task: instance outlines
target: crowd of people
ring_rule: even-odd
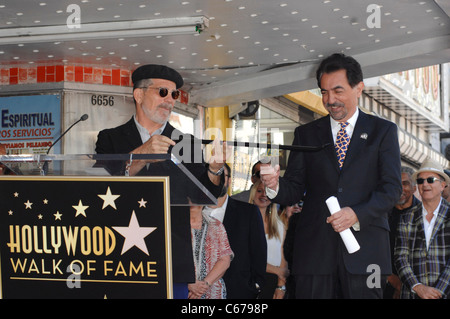
[[[252,185],[249,191],[235,196],[254,205],[259,209],[267,247],[266,266],[263,285],[259,285],[258,298],[308,298],[385,299],[412,298],[435,299],[447,298],[450,288],[450,225],[448,195],[450,179],[439,163],[428,158],[415,173],[411,168],[402,167],[396,125],[384,119],[364,113],[358,107],[358,101],[364,87],[362,71],[358,62],[351,57],[340,54],[333,54],[322,61],[316,74],[324,105],[329,115],[297,128],[293,145],[335,145],[316,152],[291,152],[285,173],[281,177],[279,165],[256,163],[252,169]],[[349,230],[358,243],[358,251],[348,251],[338,234]],[[325,201],[331,196],[335,196],[340,206],[332,215]],[[376,284],[370,284],[372,265],[378,269]],[[299,210],[301,204],[301,212],[291,213],[295,209]]]
[[[171,208],[174,298],[248,299],[329,298],[447,298],[450,282],[450,220],[449,205],[450,178],[438,163],[427,159],[417,171],[401,167],[396,124],[365,113],[358,108],[358,101],[364,87],[362,71],[358,62],[351,57],[334,53],[322,61],[317,71],[317,83],[322,93],[323,103],[329,115],[297,128],[293,145],[328,146],[313,152],[291,152],[285,173],[280,177],[280,167],[258,162],[252,168],[252,184],[249,190],[232,196],[228,196],[232,171],[226,163],[227,144],[216,146],[223,156],[207,163],[191,161],[185,166],[217,199],[216,206],[175,206]],[[184,81],[178,72],[163,65],[144,65],[135,70],[132,75],[136,112],[128,122],[118,127],[99,131],[95,152],[101,154],[169,154],[177,143],[171,137],[183,135],[167,122]],[[130,162],[97,162],[113,175],[158,175],[163,164],[156,160],[134,160]],[[357,252],[349,253],[338,234],[349,228],[361,247]],[[377,265],[380,285],[368,285],[369,265]],[[325,202],[329,196],[336,196],[341,208],[332,216]]]
[[[450,205],[448,201],[450,197],[450,171],[444,169],[435,161],[428,159],[422,165],[418,171],[406,166],[401,167],[402,194],[388,214],[392,272],[387,278],[382,295],[384,299],[406,299],[417,298],[432,299],[447,298],[448,291],[449,263],[448,241],[450,234],[450,224],[447,215]],[[254,165],[252,184],[245,196],[239,193],[230,197],[226,194],[219,198],[219,208],[228,201],[234,201],[232,212],[241,205],[246,208],[238,214],[242,218],[247,215],[251,206],[257,206],[258,213],[252,208],[253,217],[262,221],[262,228],[260,223],[246,225],[247,232],[259,233],[259,246],[249,243],[244,244],[246,253],[237,257],[247,256],[250,251],[256,255],[259,247],[259,268],[258,279],[251,294],[244,296],[235,295],[240,289],[234,290],[237,283],[242,283],[242,279],[235,276],[240,272],[236,269],[230,269],[225,281],[226,293],[221,297],[233,299],[243,298],[276,299],[287,299],[296,298],[294,279],[291,273],[294,238],[297,220],[301,217],[303,201],[287,206],[278,205],[268,198],[264,186],[259,177],[261,161]],[[203,215],[223,222],[230,210],[219,210],[215,207],[206,206],[203,210]],[[231,168],[225,164],[226,189],[227,191],[231,177]],[[228,223],[225,233],[229,230],[233,237],[239,226]],[[238,241],[230,246],[239,251],[244,242]],[[262,257],[267,246],[266,261]],[[223,246],[229,248],[230,244],[226,242]],[[260,237],[263,229],[265,238]],[[198,208],[191,208],[191,214]],[[426,265],[433,265],[430,269]],[[242,200],[233,200],[237,197]],[[229,266],[234,266],[232,261]],[[265,262],[265,267],[260,266]],[[260,218],[256,218],[259,213]]]

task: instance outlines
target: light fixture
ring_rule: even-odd
[[[162,35],[178,35],[199,33],[209,26],[209,19],[203,16],[198,17],[185,17],[145,20],[128,21],[106,22],[80,24],[78,28],[70,27],[66,25],[35,27],[11,28],[0,29],[0,45],[27,43],[40,43],[62,41],[105,39],[123,37],[140,37]]]

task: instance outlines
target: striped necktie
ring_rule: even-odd
[[[338,123],[342,126],[341,127],[337,134],[336,142],[335,146],[338,159],[339,167],[340,168],[342,168],[345,157],[350,139],[345,129],[349,124],[348,122],[344,122],[342,123]]]

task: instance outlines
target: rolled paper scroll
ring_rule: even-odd
[[[361,248],[360,247],[357,241],[352,232],[349,228],[348,228],[339,233],[346,247],[349,254],[351,254],[359,250]],[[341,209],[338,201],[336,197],[334,196],[330,196],[326,201],[327,206],[331,214],[331,215],[337,212]]]

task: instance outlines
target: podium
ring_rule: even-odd
[[[169,299],[173,297],[174,263],[181,263],[179,267],[183,268],[183,256],[173,254],[175,244],[173,240],[180,228],[179,216],[174,217],[173,211],[181,208],[188,211],[190,205],[216,205],[216,199],[186,166],[169,154],[155,155],[105,154],[70,155],[0,155],[0,162],[7,168],[8,174],[0,176],[0,294],[2,298],[84,298],[131,298],[144,299],[148,298]],[[153,160],[147,168],[145,176],[126,176],[127,171],[121,176],[111,176],[107,167],[138,159]],[[184,231],[189,223],[189,214],[183,214]]]

